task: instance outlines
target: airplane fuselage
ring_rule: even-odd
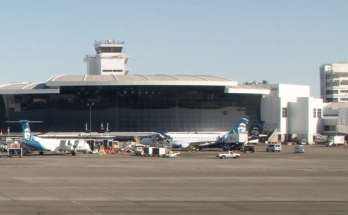
[[[31,141],[27,140],[24,140],[24,144],[43,151],[51,151],[55,152],[62,151],[75,151],[73,150],[82,151],[90,151],[90,146],[83,140],[79,140],[59,139],[50,139],[35,137],[33,136]]]
[[[168,143],[174,148],[186,148],[191,144],[202,144],[207,143],[214,142],[220,138],[219,134],[166,134],[171,137],[171,141]],[[153,146],[157,145],[156,144],[156,138],[160,135],[154,134],[146,137],[141,140],[140,143],[141,144]]]

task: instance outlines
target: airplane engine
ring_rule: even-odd
[[[188,148],[190,144],[186,143],[184,143],[179,146],[181,147],[179,148],[184,149]]]

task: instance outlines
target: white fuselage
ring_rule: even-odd
[[[91,151],[90,147],[86,141],[82,139],[49,139],[45,138],[33,137],[33,141],[24,141],[24,143],[30,146],[41,150],[48,151],[58,152],[59,151],[82,151],[87,152]]]
[[[219,134],[188,134],[190,133],[184,134],[180,134],[174,133],[176,134],[166,134],[171,137],[171,141],[168,143],[174,148],[186,148],[190,146],[190,144],[198,145],[206,143],[214,142],[218,140],[219,140],[220,136]],[[141,140],[140,143],[141,144],[153,146],[157,145],[156,144],[156,139],[158,136],[157,134],[153,134],[146,137]]]

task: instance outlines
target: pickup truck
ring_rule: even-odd
[[[215,156],[218,157],[222,159],[227,158],[231,158],[238,159],[240,156],[240,154],[232,152],[233,151],[227,151],[227,153],[223,154],[219,154]]]

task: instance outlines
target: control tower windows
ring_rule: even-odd
[[[120,53],[122,52],[122,48],[124,47],[97,47],[96,50],[97,54],[102,53]]]
[[[103,70],[103,72],[123,72],[123,70]]]

